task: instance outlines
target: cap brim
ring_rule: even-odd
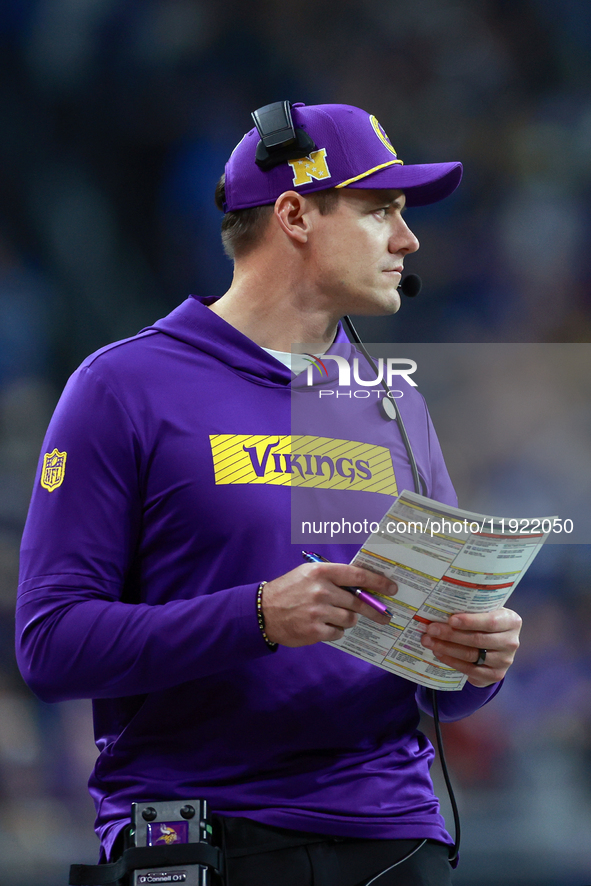
[[[445,198],[454,192],[460,183],[463,172],[463,168],[460,162],[417,165],[393,165],[377,171],[355,181],[345,187],[349,188],[370,189],[392,189],[401,190],[405,193],[407,206],[421,206],[437,202]]]

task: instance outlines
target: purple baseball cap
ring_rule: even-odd
[[[256,127],[247,133],[233,151],[225,167],[225,212],[273,203],[284,191],[295,190],[303,194],[331,188],[397,189],[405,192],[407,206],[419,206],[436,202],[450,195],[459,185],[462,175],[462,164],[458,162],[412,165],[406,165],[399,159],[384,130],[374,116],[356,107],[339,104],[307,106],[301,103],[295,103],[290,107],[294,126],[310,137],[316,147],[308,156],[286,160],[265,171],[257,165],[255,158],[260,136]]]

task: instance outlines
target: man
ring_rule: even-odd
[[[417,728],[420,707],[430,710],[426,691],[321,642],[339,638],[362,615],[384,625],[389,619],[342,588],[361,585],[387,596],[397,592],[386,578],[349,565],[355,546],[328,542],[320,549],[331,563],[301,564],[301,546],[290,544],[292,485],[312,486],[320,501],[352,503],[371,520],[383,516],[389,499],[369,483],[378,453],[396,490],[414,487],[396,423],[383,421],[375,403],[355,401],[356,414],[334,433],[316,408],[302,437],[314,443],[298,481],[289,401],[305,394],[287,365],[293,343],[310,343],[316,356],[338,347],[353,355],[338,322],[347,313],[377,315],[397,312],[404,259],[419,246],[401,214],[404,207],[441,200],[455,189],[461,177],[460,163],[404,167],[374,116],[343,105],[295,106],[265,108],[229,159],[217,199],[226,211],[222,237],[236,264],[232,286],[222,298],[190,299],[135,338],[106,347],[86,360],[68,383],[48,431],[23,541],[17,635],[21,670],[36,693],[47,701],[91,696],[99,756],[91,781],[103,859],[116,856],[132,802],[197,797],[208,799],[227,849],[229,884],[328,884],[449,883],[448,836],[429,777],[433,748]],[[423,641],[441,661],[469,675],[462,691],[441,693],[440,711],[447,720],[467,715],[494,696],[518,646],[519,616],[505,609],[489,614],[463,614],[428,628]],[[413,390],[401,406],[427,495],[455,505],[455,496],[422,398]],[[355,489],[324,469],[334,447],[365,447]]]

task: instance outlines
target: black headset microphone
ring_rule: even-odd
[[[399,286],[399,288],[406,297],[415,297],[420,293],[422,286],[421,278],[415,274],[410,274],[403,278]]]

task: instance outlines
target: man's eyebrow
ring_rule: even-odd
[[[385,205],[400,209],[401,212],[405,212],[406,208],[406,201],[404,195],[398,195],[389,199],[386,197],[380,200],[376,194],[374,201],[376,205],[383,206]]]

